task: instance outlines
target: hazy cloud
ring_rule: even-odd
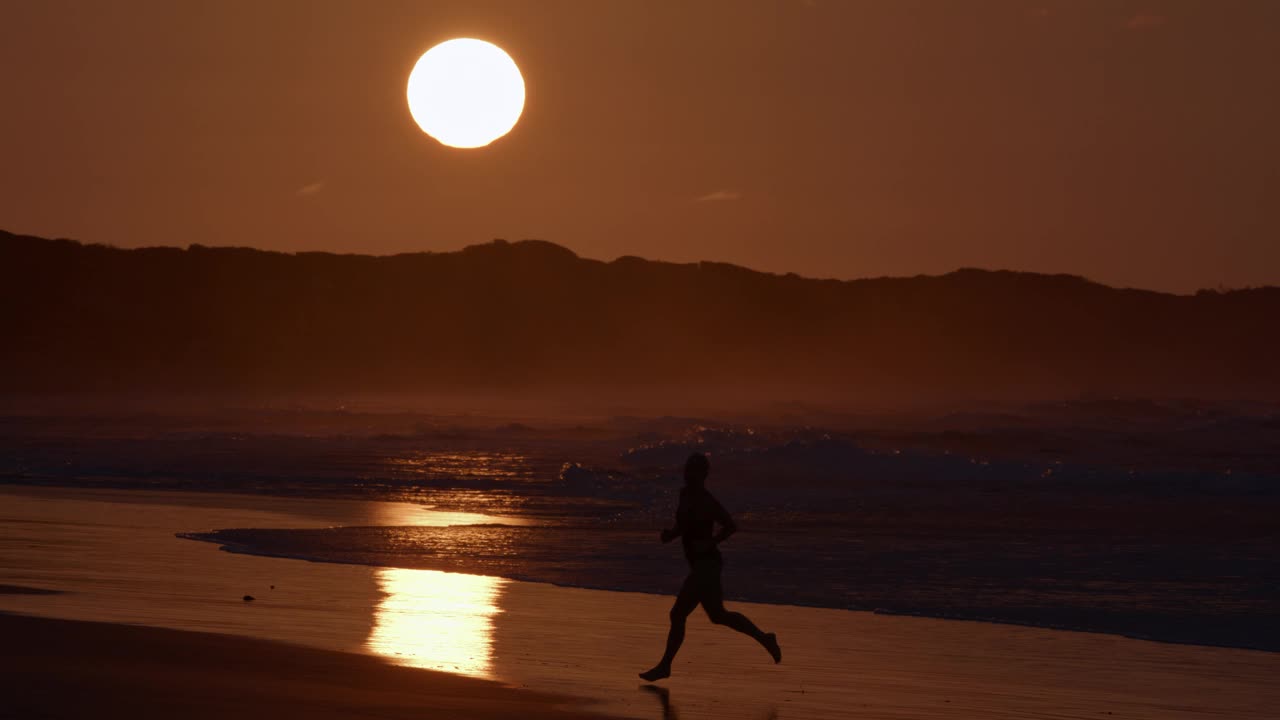
[[[1125,28],[1138,31],[1151,29],[1163,25],[1166,19],[1164,16],[1145,11],[1134,14],[1125,23]]]
[[[319,192],[323,189],[325,184],[324,181],[316,181],[298,189],[295,194],[300,197],[313,195]]]
[[[735,201],[741,199],[741,195],[738,191],[721,190],[717,190],[696,198],[696,202]]]

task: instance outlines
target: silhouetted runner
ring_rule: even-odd
[[[776,663],[781,662],[781,650],[773,633],[764,633],[742,614],[726,610],[723,605],[721,581],[722,560],[717,545],[738,530],[733,519],[705,488],[705,481],[709,472],[709,460],[701,453],[694,453],[687,460],[684,470],[685,484],[681,491],[675,527],[661,532],[661,542],[666,543],[681,536],[685,555],[691,569],[681,588],[670,613],[671,626],[664,655],[656,666],[638,675],[645,680],[653,682],[670,676],[672,663],[684,640],[686,619],[700,603],[713,623],[726,626],[752,637],[768,651]],[[715,524],[720,524],[720,531],[712,535]]]

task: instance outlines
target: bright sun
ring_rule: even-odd
[[[423,131],[443,144],[454,148],[475,148],[485,146],[509,132],[520,118],[525,98],[525,87],[520,71],[508,54],[494,44],[477,39],[459,38],[436,45],[421,56],[410,74],[407,87],[407,97],[411,115]]]

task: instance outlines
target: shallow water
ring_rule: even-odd
[[[219,552],[215,545],[176,538],[175,534],[224,527],[320,528],[348,524],[404,527],[508,521],[512,518],[438,513],[409,504],[140,491],[16,490],[0,489],[0,583],[59,590],[58,595],[0,595],[0,610],[236,634],[383,656],[393,662],[500,680],[505,683],[592,698],[610,712],[641,718],[1045,717],[1095,718],[1108,712],[1128,718],[1271,717],[1280,695],[1273,681],[1280,671],[1280,654],[1152,643],[1109,636],[965,622],[879,616],[868,613],[751,603],[733,604],[766,628],[780,632],[786,660],[776,667],[752,641],[694,617],[674,676],[660,692],[643,687],[633,673],[652,664],[662,645],[670,597],[569,588],[485,576],[416,569],[321,563]]]

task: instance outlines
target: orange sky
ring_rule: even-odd
[[[1107,283],[1179,291],[1280,281],[1280,2],[1086,2],[908,1],[675,2],[224,0],[40,1],[0,5],[0,229],[128,246],[194,243],[374,253],[454,249],[496,237],[549,239],[589,257],[632,255],[681,261],[713,258],[771,271],[842,277],[936,273],[971,266],[1082,274]],[[485,150],[446,149],[421,133],[405,108],[404,84],[416,58],[433,44],[460,35],[499,43],[519,63],[529,86],[525,115],[512,133]]]

